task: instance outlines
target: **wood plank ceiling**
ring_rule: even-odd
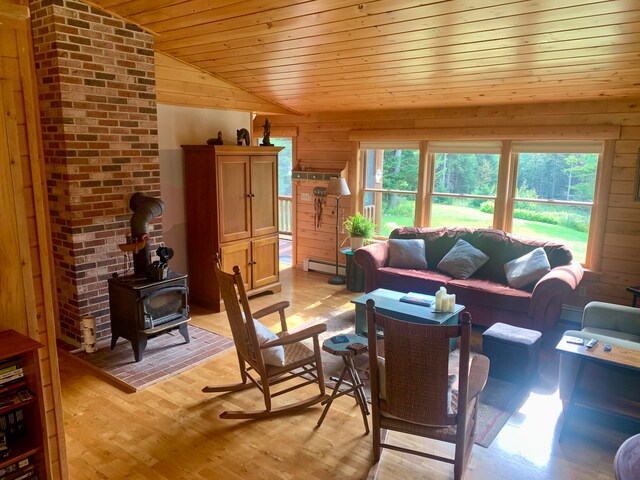
[[[640,97],[640,0],[456,0],[426,1],[404,0],[217,0],[93,0],[97,5],[155,33],[157,50],[173,56],[276,103],[300,113],[358,110],[439,107]]]

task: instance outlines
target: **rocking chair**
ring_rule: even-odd
[[[317,404],[328,398],[325,389],[321,359],[321,350],[318,336],[327,329],[325,324],[311,326],[295,333],[288,332],[284,309],[289,306],[289,302],[282,301],[253,313],[251,312],[239,267],[233,266],[233,274],[222,271],[217,255],[215,255],[215,270],[231,329],[239,361],[241,379],[241,383],[204,387],[202,392],[233,392],[249,388],[256,387],[263,392],[265,406],[264,410],[242,411],[224,411],[219,418],[231,419],[264,418],[297,410]],[[277,407],[272,407],[272,398],[314,383],[320,388],[318,394],[304,400]],[[277,334],[272,334],[256,320],[274,312],[279,312],[282,331]],[[290,380],[300,380],[294,384],[281,390],[272,391],[272,386]],[[313,351],[300,341],[313,338]],[[269,336],[267,341],[260,341],[258,333]]]

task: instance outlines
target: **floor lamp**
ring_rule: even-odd
[[[346,284],[346,278],[338,274],[339,239],[340,211],[340,202],[341,196],[350,195],[349,189],[345,179],[341,177],[336,178],[331,178],[328,186],[326,192],[327,195],[332,195],[336,196],[336,204],[335,208],[336,224],[335,228],[336,256],[335,262],[336,268],[335,276],[331,277],[328,282],[330,284],[337,285]]]

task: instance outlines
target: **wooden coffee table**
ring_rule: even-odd
[[[576,357],[580,362],[571,393],[569,403],[565,411],[563,423],[558,441],[561,441],[567,424],[575,409],[576,405],[582,405],[594,410],[599,410],[639,420],[638,404],[629,400],[609,395],[604,391],[597,394],[591,391],[587,392],[581,391],[580,386],[586,362],[594,362],[617,368],[629,369],[640,373],[640,351],[619,347],[613,344],[611,352],[604,352],[605,342],[599,341],[592,349],[588,349],[583,345],[579,345],[568,343],[564,335],[556,347],[559,353]]]
[[[463,311],[465,307],[456,303],[453,312],[435,312],[432,306],[427,307],[398,301],[407,293],[393,291],[380,288],[366,294],[364,294],[352,300],[355,305],[356,313],[356,321],[355,330],[357,335],[367,336],[366,303],[368,299],[374,299],[376,311],[383,315],[408,322],[426,324],[453,325],[458,324],[458,314]],[[455,339],[452,339],[452,350],[455,349]],[[435,302],[434,296],[432,301]]]

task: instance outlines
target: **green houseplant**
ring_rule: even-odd
[[[356,213],[344,220],[343,226],[348,233],[351,239],[351,246],[352,250],[359,248],[363,245],[364,241],[371,239],[374,233],[375,225],[373,222],[359,213]]]

